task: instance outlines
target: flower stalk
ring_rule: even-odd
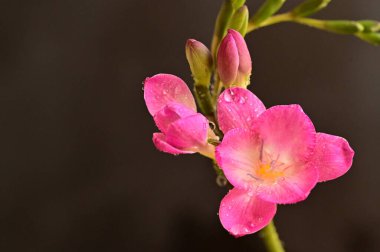
[[[283,245],[280,239],[273,221],[271,221],[265,228],[261,230],[259,234],[262,239],[263,240],[268,252],[285,252]]]

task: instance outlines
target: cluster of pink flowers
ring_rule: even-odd
[[[217,70],[225,89],[219,96],[216,103],[216,113],[217,123],[224,136],[218,137],[209,126],[209,120],[197,110],[194,98],[186,83],[176,76],[168,74],[158,74],[145,80],[144,89],[144,96],[147,107],[161,133],[153,133],[153,142],[159,150],[176,155],[181,154],[198,153],[215,160],[233,187],[221,201],[219,212],[219,218],[224,228],[237,237],[253,233],[265,227],[274,217],[277,204],[290,204],[305,200],[317,183],[334,179],[346,173],[351,166],[354,152],[344,138],[337,136],[317,132],[312,122],[299,105],[279,105],[267,109],[258,97],[246,88],[252,68],[251,60],[244,38],[237,32],[230,30],[219,46],[217,62]],[[218,146],[209,143],[221,141]]]

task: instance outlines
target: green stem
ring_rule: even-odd
[[[278,235],[273,221],[271,221],[265,228],[260,231],[260,235],[264,242],[268,252],[285,252],[281,240],[280,240]]]
[[[248,25],[247,32],[251,32],[262,27],[268,26],[271,25],[278,23],[285,22],[289,22],[294,20],[294,16],[290,13],[285,13],[281,14],[275,15],[269,18],[262,22],[258,25],[257,26],[254,22],[250,21]]]
[[[309,18],[300,17],[296,17],[289,12],[287,13],[286,13],[275,15],[267,19],[258,25],[256,25],[252,22],[250,22],[248,26],[247,33],[256,30],[260,28],[279,23],[286,22],[293,22],[309,26],[314,28],[321,29],[325,29],[324,23],[322,20],[318,20]]]
[[[206,116],[210,116],[214,115],[214,105],[213,100],[210,93],[208,86],[206,85],[199,84],[195,83],[194,86],[194,94],[200,109],[202,113],[206,115]]]

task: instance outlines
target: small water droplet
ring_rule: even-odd
[[[241,96],[240,96],[238,100],[238,101],[240,104],[244,104],[246,101],[245,97]]]
[[[227,102],[231,102],[232,101],[232,97],[229,92],[226,92],[224,95],[224,100]]]

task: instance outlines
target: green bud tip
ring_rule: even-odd
[[[294,8],[291,13],[295,16],[298,17],[304,17],[309,16],[319,11],[324,8],[329,4],[331,0],[307,0],[302,3]]]
[[[252,18],[254,25],[258,25],[274,14],[281,8],[285,1],[286,0],[266,0],[260,7],[257,12],[256,12]]]
[[[246,5],[244,5],[238,9],[234,14],[231,19],[228,26],[229,29],[233,29],[237,31],[243,36],[245,36],[247,29],[248,25],[249,13],[248,9]]]
[[[325,29],[329,31],[341,34],[356,34],[364,31],[364,26],[358,22],[346,20],[333,20],[331,21],[324,21],[323,24]]]

